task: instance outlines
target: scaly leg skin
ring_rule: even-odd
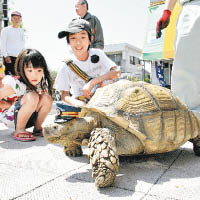
[[[114,183],[117,172],[119,168],[119,159],[117,154],[116,153],[116,147],[115,143],[114,134],[110,129],[106,128],[95,128],[91,133],[91,135],[88,146],[89,148],[89,156],[90,162],[92,166],[92,175],[94,179],[95,177],[95,183],[97,187],[106,187],[110,186]]]

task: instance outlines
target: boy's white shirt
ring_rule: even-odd
[[[73,60],[74,63],[87,74],[93,78],[95,78],[105,74],[109,72],[112,67],[116,66],[116,65],[111,59],[107,57],[103,51],[99,49],[90,49],[89,52],[89,56],[87,60],[85,61],[81,61],[76,58],[74,54],[73,53],[69,59]],[[82,92],[83,86],[87,83],[82,79],[74,72],[71,69],[68,65],[64,64],[64,65],[60,70],[57,75],[54,85],[54,89],[61,91],[70,91],[74,97],[82,96],[83,94],[83,90]],[[99,56],[99,61],[96,63],[92,63],[91,60],[91,55],[95,55]]]

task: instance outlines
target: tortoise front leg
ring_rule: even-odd
[[[91,135],[88,146],[89,148],[89,156],[90,162],[92,166],[92,175],[94,179],[95,177],[95,183],[97,187],[107,187],[113,184],[119,167],[119,161],[118,156],[116,152],[116,148],[114,134],[110,129],[106,128],[95,128],[91,133]]]

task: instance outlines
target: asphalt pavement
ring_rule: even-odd
[[[35,142],[20,142],[13,139],[12,134],[13,130],[9,130],[2,124],[0,124],[0,200],[92,200],[196,200],[200,199],[200,157],[195,156],[192,149],[192,144],[188,142],[175,151],[168,153],[153,155],[126,157],[120,159],[120,168],[113,186],[111,187],[99,189],[95,186],[92,176],[91,167],[87,158],[88,150],[86,146],[83,150],[83,157],[70,158],[64,155],[62,145],[49,144],[43,137],[37,137]],[[54,107],[45,122],[54,121],[55,109]]]

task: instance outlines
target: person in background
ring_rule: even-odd
[[[87,20],[90,24],[91,28],[91,32],[93,35],[93,40],[91,42],[91,48],[95,48],[104,49],[104,39],[103,32],[101,24],[99,20],[96,16],[93,15],[88,12],[88,4],[87,0],[77,0],[75,4],[76,13],[83,19]]]
[[[5,73],[6,75],[11,74],[11,75],[15,75],[14,65],[17,57],[20,52],[24,49],[25,43],[24,31],[20,26],[22,20],[22,16],[20,12],[16,11],[15,11],[11,13],[11,19],[12,25],[7,27],[3,28],[1,32],[1,44],[0,46],[1,50],[1,54],[3,57],[4,64],[6,68]]]
[[[0,112],[0,120],[9,128],[15,128],[13,135],[13,139],[20,141],[31,141],[35,140],[35,136],[42,136],[42,125],[47,115],[51,111],[52,103],[52,96],[51,79],[50,74],[48,70],[46,62],[44,58],[41,53],[36,50],[32,49],[24,49],[18,56],[16,60],[15,67],[15,71],[18,76],[7,75],[3,78],[1,82],[2,84],[0,90],[0,101],[7,101],[10,99],[17,98],[16,103],[12,101],[11,103]],[[33,133],[26,130],[26,129],[31,127],[34,126]],[[3,107],[0,103],[1,109]]]
[[[174,94],[178,96],[189,108],[191,110],[200,118],[200,77],[200,54],[199,56],[200,48],[200,0],[180,0],[181,6],[182,4],[182,9],[178,19],[177,26],[175,48],[175,54],[172,72],[171,83],[171,88]],[[167,27],[169,23],[171,14],[175,5],[178,0],[166,0],[166,7],[164,11],[162,16],[157,23],[156,31],[157,33],[157,38],[161,37],[161,30]]]

